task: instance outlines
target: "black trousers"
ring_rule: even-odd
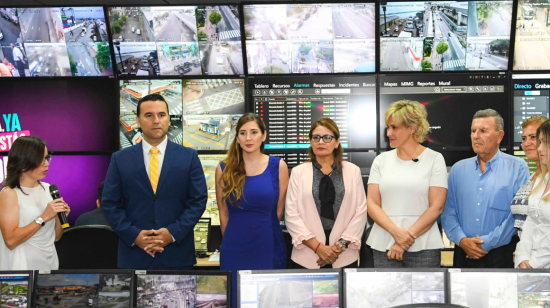
[[[485,256],[479,259],[468,259],[467,255],[463,249],[456,245],[454,249],[453,264],[453,268],[514,268],[513,253],[515,252],[516,246],[519,241],[519,237],[515,235],[509,244],[493,249]]]

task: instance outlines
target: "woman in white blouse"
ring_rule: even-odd
[[[548,172],[550,160],[548,158],[549,154],[550,130],[550,121],[545,121],[537,130],[536,137],[539,145],[538,149],[542,172],[535,180],[533,188],[528,198],[528,215],[524,224],[520,242],[517,245],[515,255],[515,266],[521,268],[550,268],[550,198],[548,181],[550,173]]]
[[[440,250],[444,247],[441,235],[436,223],[438,216],[443,212],[447,191],[447,172],[445,162],[441,154],[419,144],[424,141],[429,129],[426,108],[416,101],[403,100],[391,104],[385,114],[385,119],[390,146],[396,149],[377,156],[373,163],[368,184],[367,205],[369,214],[375,222],[367,242],[373,250],[374,266],[383,268],[412,267],[420,267],[427,268],[440,266],[441,257]]]

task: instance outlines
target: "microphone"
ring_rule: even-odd
[[[65,212],[59,212],[58,215],[61,225],[62,229],[65,229],[70,227]],[[60,198],[60,196],[58,188],[56,185],[50,185],[49,189],[51,195],[54,200]]]
[[[412,160],[413,162],[417,162],[420,160],[417,158],[413,158]]]

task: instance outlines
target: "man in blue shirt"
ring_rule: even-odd
[[[478,155],[472,158],[461,160],[453,166],[448,178],[448,193],[444,211],[442,215],[442,225],[449,239],[457,244],[454,251],[453,266],[465,268],[513,268],[513,254],[517,241],[511,241],[517,231],[514,227],[514,219],[510,210],[511,201],[518,190],[529,179],[529,170],[525,160],[500,152],[499,147],[504,135],[503,129],[504,125],[502,117],[495,111],[491,109],[477,111],[473,118],[471,129],[471,138],[473,150]]]

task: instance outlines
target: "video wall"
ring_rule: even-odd
[[[19,8],[0,8],[0,73],[2,77],[49,77],[72,76],[113,76],[113,70],[103,7],[61,7]]]
[[[108,7],[111,34],[114,43],[117,72],[121,75],[152,76],[205,75],[244,75],[243,56],[238,9],[238,5],[203,6],[164,6],[142,7]]]

